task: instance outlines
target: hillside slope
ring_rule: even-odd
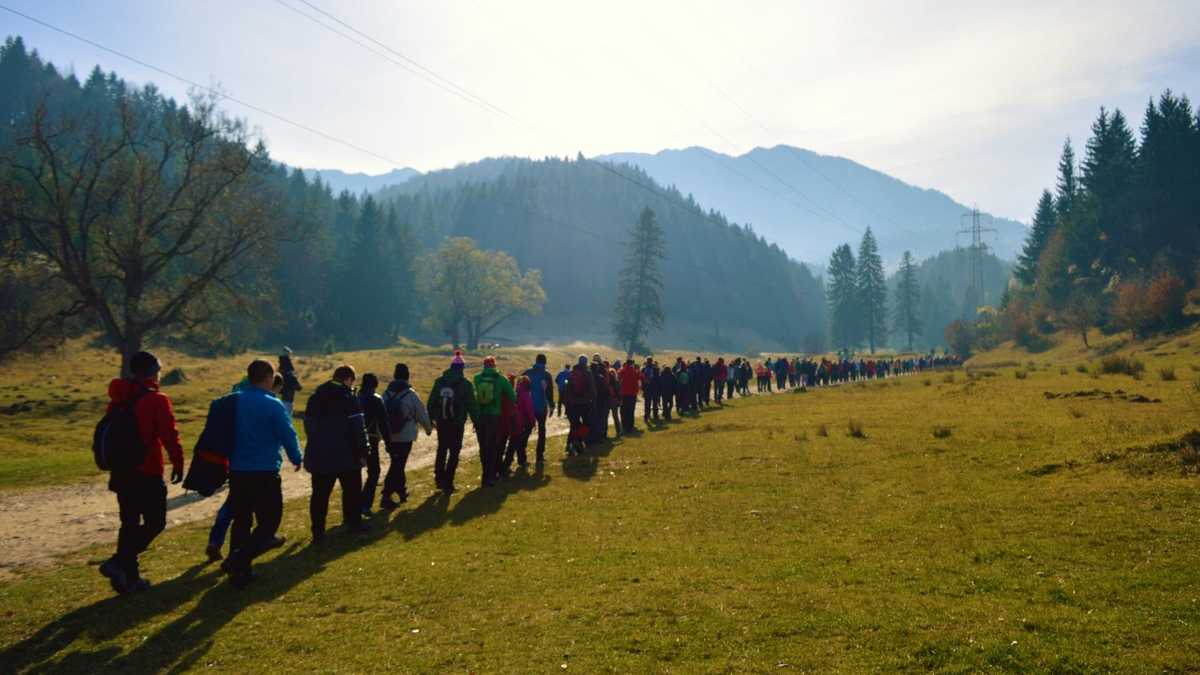
[[[961,216],[969,208],[937,190],[918,188],[846,158],[822,155],[800,148],[780,145],[770,148],[757,148],[736,158],[701,147],[662,151],[656,154],[626,153],[607,155],[601,159],[638,166],[661,183],[674,186],[737,221],[752,224],[754,230],[784,248],[793,258],[822,263],[837,244],[856,241],[867,226],[872,227],[886,262],[893,265],[906,248],[920,259],[954,247]],[[1025,237],[1025,226],[1015,221],[998,218],[993,223],[999,235],[986,241],[1002,259],[1014,259]],[[970,244],[969,239],[959,238],[959,244]]]

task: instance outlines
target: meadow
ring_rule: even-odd
[[[144,557],[143,570],[156,584],[144,594],[116,598],[95,569],[110,547],[92,547],[63,557],[58,566],[0,584],[0,670],[7,672],[187,671],[610,672],[920,671],[1183,672],[1200,668],[1197,504],[1200,409],[1200,333],[1141,343],[1098,337],[1090,351],[1066,336],[1047,352],[1031,355],[1008,345],[973,358],[964,369],[745,400],[618,441],[596,454],[564,460],[557,444],[544,471],[519,474],[498,490],[465,489],[448,498],[432,492],[431,475],[417,474],[411,502],[393,514],[377,516],[366,540],[335,534],[327,547],[309,548],[305,503],[289,502],[283,528],[290,544],[260,559],[260,581],[238,593],[201,556],[206,528],[198,524],[170,528]],[[4,366],[5,407],[19,399],[45,401],[15,429],[5,424],[0,475],[7,490],[23,490],[46,481],[88,479],[86,448],[69,448],[96,412],[73,388],[94,389],[109,373],[86,364],[64,383],[36,376],[36,363]],[[238,379],[237,363],[178,360],[190,380],[172,391],[194,432],[205,400]],[[394,353],[381,352],[338,357],[382,372]],[[419,366],[415,347],[401,350],[424,378],[446,359],[440,352]],[[314,356],[310,381],[330,364]],[[111,358],[78,346],[80,358]],[[512,364],[525,363],[529,354],[511,353]]]

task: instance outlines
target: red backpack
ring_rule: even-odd
[[[591,376],[586,370],[579,368],[573,368],[569,378],[569,386],[572,394],[579,398],[587,397],[589,381]]]

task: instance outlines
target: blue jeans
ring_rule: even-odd
[[[209,540],[209,545],[218,549],[222,548],[233,520],[233,510],[227,493],[226,498],[216,515],[214,523],[210,531]]]

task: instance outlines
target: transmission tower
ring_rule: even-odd
[[[998,231],[992,226],[993,222],[991,215],[981,214],[977,207],[962,215],[960,222],[963,227],[955,235],[970,235],[971,243],[968,250],[969,266],[969,272],[967,296],[972,312],[979,306],[987,304],[987,299],[984,284],[984,256],[987,246],[983,239],[984,233],[998,234]]]

